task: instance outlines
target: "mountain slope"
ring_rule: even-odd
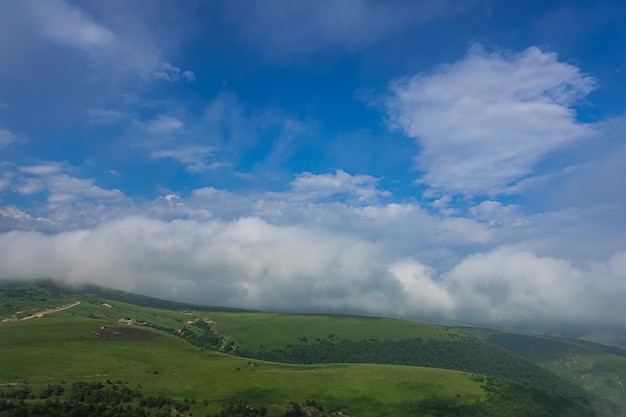
[[[44,394],[63,389],[58,399],[63,403],[86,408],[91,400],[114,396],[112,392],[131,392],[122,404],[94,403],[116,415],[125,415],[122,409],[159,415],[164,410],[150,407],[160,402],[144,398],[170,398],[179,414],[210,415],[214,414],[241,415],[247,408],[272,416],[293,415],[305,409],[309,415],[337,413],[358,416],[398,415],[513,416],[601,416],[592,397],[512,354],[475,338],[437,326],[387,319],[344,316],[305,315],[277,315],[249,312],[238,312],[166,302],[93,287],[88,293],[48,285],[0,289],[3,318],[12,318],[0,324],[0,384],[1,397],[6,397],[13,408],[0,408],[0,416],[12,415],[25,406],[27,414],[46,406]],[[476,347],[475,368],[469,369],[466,361],[446,354],[422,352],[416,356],[410,348],[428,343]],[[307,348],[328,344],[337,354],[342,346],[351,343],[367,348],[347,360],[319,360]],[[284,357],[273,358],[272,363],[251,356],[243,359],[244,347],[255,354],[274,352],[283,355],[295,348],[303,349],[308,364],[287,364]],[[31,311],[26,316],[68,305],[72,307],[25,320],[15,311]],[[399,365],[390,359],[402,352],[411,360]],[[390,346],[402,349],[382,354]],[[543,378],[550,382],[547,386],[535,382]],[[17,396],[24,396],[24,404],[19,404]],[[239,403],[247,404],[244,408],[232,406]],[[83,395],[87,388],[94,392]]]
[[[626,410],[626,351],[616,347],[573,339],[516,333],[490,329],[480,329],[464,328],[466,332],[479,336],[485,340],[502,347],[550,371],[568,381],[600,397],[618,404]]]

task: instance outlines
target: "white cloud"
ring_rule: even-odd
[[[94,229],[48,235],[29,232],[0,234],[0,277],[25,278],[35,276],[50,276],[80,283],[87,277],[94,282],[131,290],[140,289],[161,296],[171,297],[175,296],[198,302],[276,309],[295,308],[356,308],[368,302],[370,282],[378,269],[375,260],[376,245],[295,227],[282,227],[270,225],[258,219],[248,218],[225,223],[217,221],[204,222],[186,221],[164,222],[135,217],[104,224]]]
[[[451,216],[457,213],[458,209],[454,208],[452,202],[452,197],[449,195],[444,195],[434,201],[431,204],[433,208],[437,209],[442,216]]]
[[[40,31],[43,36],[61,44],[82,49],[88,52],[94,52],[94,50],[108,47],[115,42],[115,35],[108,29],[97,23],[77,7],[73,7],[61,0],[50,0],[46,1],[28,1],[27,6],[35,22],[36,29]]]
[[[6,129],[2,128],[0,128],[0,148],[8,145],[16,141],[17,139],[17,135],[16,135],[12,132]]]
[[[422,181],[430,186],[454,193],[492,195],[504,192],[512,183],[532,174],[536,164],[547,154],[593,134],[592,127],[576,121],[574,111],[570,108],[594,88],[594,80],[580,72],[578,68],[558,61],[556,54],[545,52],[533,47],[519,54],[488,53],[477,47],[471,49],[467,57],[453,64],[439,67],[431,73],[417,75],[391,82],[391,94],[386,103],[390,121],[407,135],[416,139],[423,149],[417,160],[420,169],[424,171]]]
[[[339,194],[346,194],[352,196],[359,201],[372,201],[382,194],[388,194],[378,190],[376,184],[378,180],[368,175],[351,175],[341,170],[337,170],[334,174],[327,174],[315,175],[307,172],[300,174],[290,183],[292,191],[299,196],[306,199],[318,199],[328,197]]]
[[[84,179],[72,177],[68,175],[62,174],[50,178],[48,184],[52,192],[50,198],[54,198],[55,194],[59,194],[65,196],[71,196],[72,199],[79,198],[102,198],[106,199],[111,198],[115,199],[124,196],[119,190],[110,190],[104,189],[94,184],[94,181],[90,179]]]
[[[8,206],[0,210],[0,233],[0,251],[0,278],[46,276],[75,281],[85,280],[162,297],[206,303],[298,311],[335,311],[473,321],[504,321],[576,318],[594,320],[608,320],[611,311],[621,311],[626,287],[624,244],[620,229],[607,234],[597,223],[607,218],[602,211],[570,209],[524,216],[514,207],[490,199],[468,209],[472,217],[438,215],[414,202],[381,202],[378,179],[364,175],[351,175],[342,171],[320,175],[304,173],[295,177],[291,188],[283,192],[258,191],[239,194],[206,186],[188,193],[166,189],[153,201],[128,197],[119,191],[99,187],[94,180],[69,176],[70,167],[50,162],[16,169],[10,183],[20,192],[41,193],[33,199],[42,201],[28,208]],[[358,200],[363,194],[371,200]]]
[[[32,219],[32,217],[23,211],[14,206],[7,206],[9,207],[1,208],[0,211],[0,215],[6,217],[11,217],[15,219]]]
[[[471,219],[460,217],[444,217],[439,223],[439,229],[437,238],[450,242],[456,242],[461,244],[470,242],[481,243],[485,243],[489,241],[493,238],[493,231],[488,227]]]
[[[12,179],[12,188],[19,194],[31,196],[33,201],[32,212],[39,218],[46,218],[46,223],[29,222],[31,230],[40,230],[48,232],[62,230],[70,230],[86,226],[91,226],[124,213],[127,216],[133,205],[129,199],[120,191],[116,189],[108,189],[98,186],[93,179],[85,178],[78,178],[65,173],[73,169],[58,163],[47,163],[37,165],[18,167],[18,173]],[[0,222],[0,227],[6,227],[6,218]]]
[[[99,224],[95,227],[53,234],[13,231],[0,234],[0,278],[28,278],[46,276],[73,282],[91,282],[163,297],[203,303],[275,310],[359,312],[363,313],[446,319],[454,318],[467,322],[489,322],[552,319],[605,320],[622,317],[625,312],[622,300],[626,287],[626,252],[616,252],[607,262],[599,262],[586,269],[575,268],[567,260],[540,256],[528,251],[507,247],[465,257],[447,271],[438,271],[412,257],[390,256],[389,243],[301,226],[274,225],[254,216],[225,221],[215,219],[165,221],[133,216]]]
[[[155,79],[169,81],[180,81],[182,80],[190,82],[195,81],[196,78],[194,73],[190,71],[181,71],[181,69],[172,65],[168,62],[165,62],[157,69],[153,72],[153,76]]]
[[[399,313],[403,315],[430,315],[449,316],[454,310],[454,301],[452,297],[440,283],[432,279],[433,269],[414,260],[409,258],[395,262],[388,267],[391,274],[402,286],[404,301],[401,305]]]
[[[183,128],[184,124],[182,121],[175,117],[167,115],[159,115],[156,119],[149,121],[145,126],[145,128],[148,132],[158,134],[170,134]]]
[[[65,201],[69,199],[74,200],[97,198],[118,198],[123,194],[118,190],[106,190],[96,185],[92,179],[84,179],[73,177],[63,172],[68,169],[63,164],[52,162],[36,165],[19,167],[19,172],[27,175],[20,178],[17,187],[18,192],[25,194],[31,194],[46,190],[49,194],[49,201],[56,202]]]
[[[475,206],[469,207],[469,213],[476,219],[480,221],[487,222],[490,226],[494,226],[510,224],[521,225],[528,222],[519,214],[517,214],[519,207],[515,205],[504,205],[498,201],[492,200],[485,200]]]
[[[35,217],[12,205],[5,207],[0,207],[0,230],[26,230],[46,228],[49,224],[49,220],[43,218]]]
[[[19,168],[19,171],[25,173],[39,176],[59,173],[62,169],[61,165],[57,163],[47,163],[49,164],[44,164],[29,166],[24,166]]]
[[[118,190],[108,190],[95,185],[93,180],[89,179],[77,178],[64,174],[52,176],[46,180],[46,184],[50,192],[48,196],[48,201],[56,204],[69,201],[88,199],[116,199],[123,198],[124,194]]]
[[[21,23],[38,35],[42,40],[70,49],[64,53],[71,57],[80,56],[87,57],[84,78],[91,83],[105,78],[110,81],[118,77],[125,78],[129,76],[142,78],[146,80],[187,81],[196,80],[193,71],[179,69],[164,59],[160,44],[166,44],[165,39],[158,39],[155,33],[146,26],[140,9],[124,7],[118,4],[108,8],[100,8],[96,5],[76,5],[64,0],[27,0],[19,10],[18,20],[23,15],[25,20]],[[86,9],[90,6],[102,13],[95,15]],[[35,43],[26,45],[31,48]]]
[[[170,158],[175,159],[186,165],[188,171],[195,173],[202,172],[211,169],[216,169],[223,166],[219,162],[206,163],[206,160],[214,154],[215,149],[207,146],[195,145],[196,146],[181,147],[174,149],[153,151],[150,156],[153,158]]]
[[[448,290],[453,293],[457,303],[457,318],[470,317],[474,320],[493,321],[522,321],[536,319],[577,320],[588,318],[595,313],[596,317],[608,318],[615,313],[610,310],[618,305],[600,307],[601,300],[593,285],[594,277],[586,272],[575,268],[566,260],[549,257],[540,257],[530,252],[516,250],[510,247],[498,249],[488,253],[471,255],[464,259],[451,270],[445,277]]]
[[[37,193],[45,188],[45,183],[41,179],[37,178],[26,178],[21,180],[19,184],[16,187],[17,192],[24,195],[28,195]]]

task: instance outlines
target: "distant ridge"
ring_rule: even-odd
[[[159,308],[170,310],[178,310],[191,309],[205,311],[246,312],[254,312],[252,310],[230,307],[202,305],[198,304],[180,302],[162,299],[115,289],[94,284],[72,284],[45,278],[44,279],[26,280],[16,280],[0,281],[0,288],[5,288],[25,286],[37,286],[44,289],[57,296],[69,296],[79,294],[89,294],[100,297],[145,307]]]

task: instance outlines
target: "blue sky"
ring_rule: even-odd
[[[270,310],[346,312],[469,322],[495,322],[581,320],[617,321],[626,314],[626,108],[626,5],[620,1],[381,1],[369,0],[173,2],[26,0],[0,3],[0,279],[51,277],[69,282],[89,282],[176,300]]]

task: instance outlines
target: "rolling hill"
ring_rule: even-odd
[[[574,379],[556,376],[558,370],[518,350],[489,335],[478,337],[456,329],[396,319],[353,316],[277,314],[182,304],[98,287],[68,288],[47,281],[29,285],[5,284],[0,293],[0,416],[27,415],[106,415],[110,416],[235,415],[301,416],[344,415],[353,416],[502,416],[620,416],[619,399],[583,389]]]
[[[626,409],[626,350],[583,340],[553,337],[543,335],[525,334],[489,329],[477,329],[465,328],[464,330],[494,344],[498,345],[550,371],[568,381],[600,397],[608,399]]]

